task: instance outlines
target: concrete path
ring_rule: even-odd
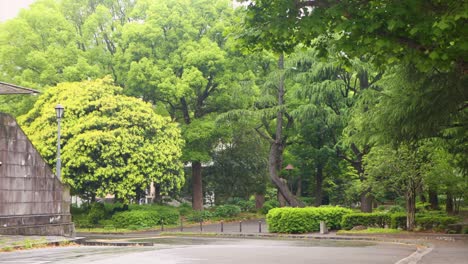
[[[413,244],[425,245],[428,249],[421,251],[423,255],[415,254],[415,258],[408,259],[408,262],[402,262],[399,264],[408,263],[421,263],[426,264],[439,263],[468,264],[468,235],[455,235],[441,234],[419,233],[405,234],[377,235],[367,236],[363,235],[355,236],[348,236],[338,235],[334,232],[324,235],[318,233],[314,233],[295,235],[280,235],[269,233],[266,224],[264,220],[251,220],[242,222],[242,232],[240,232],[240,222],[223,223],[223,232],[221,232],[221,224],[203,225],[201,231],[199,226],[184,227],[182,232],[191,232],[197,234],[203,234],[214,233],[218,236],[253,238],[275,238],[279,236],[283,238],[308,239],[339,240],[359,240],[382,241],[407,244]],[[154,231],[150,232],[139,232],[128,234],[112,234],[108,235],[96,234],[79,234],[90,239],[112,239],[127,240],[133,238],[155,237],[159,235],[161,231]],[[163,231],[177,233],[181,232],[179,227]],[[259,221],[261,221],[261,234],[259,231]]]
[[[325,263],[336,264],[340,263],[355,264],[392,264],[414,252],[414,247],[405,245],[397,245],[393,244],[346,241],[277,240],[241,239],[217,238],[184,238],[176,237],[164,242],[165,238],[158,238],[160,243],[152,247],[92,247],[86,246],[29,250],[0,254],[0,264],[14,263],[35,264],[41,263],[82,264],[86,263],[101,264],[155,263],[162,264],[219,264],[230,263],[263,264],[318,263]]]

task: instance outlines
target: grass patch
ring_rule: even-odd
[[[367,228],[369,229],[361,230],[340,230],[336,233],[339,235],[354,234],[398,234],[407,233],[406,231],[398,230],[400,229],[382,228]]]

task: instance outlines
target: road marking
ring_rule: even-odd
[[[413,253],[407,257],[402,259],[395,263],[396,264],[417,264],[419,260],[420,261],[422,257],[429,253],[433,250],[433,246],[429,246],[427,247],[417,248],[417,250]]]

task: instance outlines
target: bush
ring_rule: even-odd
[[[201,211],[192,211],[194,212],[190,215],[189,215],[187,219],[190,221],[197,222],[202,222],[207,220],[213,217],[213,215],[210,211],[206,211],[205,210]]]
[[[179,219],[179,212],[175,208],[162,206],[152,206],[131,206],[132,210],[128,211],[120,212],[115,213],[112,217],[112,221],[113,225],[119,228],[128,228],[133,225],[143,227],[151,227],[157,225],[159,225],[163,222],[168,225],[171,224],[177,224]]]
[[[274,208],[278,208],[280,205],[278,201],[276,200],[270,200],[265,202],[261,210],[262,215],[263,214],[267,214],[270,210]]]
[[[404,208],[400,206],[396,205],[391,207],[388,209],[388,212],[392,214],[395,213],[403,213],[405,212],[405,208]]]
[[[391,228],[398,229],[398,228],[402,229],[406,229],[406,213],[396,213],[391,215]]]
[[[458,222],[458,218],[454,217],[444,216],[418,216],[420,217],[416,217],[416,225],[420,227],[424,230],[442,230],[447,229],[448,225],[450,224],[454,224]]]
[[[161,219],[159,213],[155,211],[139,210],[129,211],[121,212],[114,214],[112,218],[112,222],[113,222],[115,227],[122,228],[129,228],[133,226],[144,227],[150,227],[161,224]]]
[[[383,228],[391,223],[391,218],[389,214],[383,213],[352,213],[350,214],[344,215],[342,219],[341,226],[344,229],[349,230],[356,226],[362,225],[368,227],[379,227]]]
[[[216,207],[215,211],[214,212],[214,216],[221,217],[233,217],[238,215],[241,211],[240,207],[236,205],[232,205],[226,204],[228,205],[223,205]]]
[[[94,225],[98,224],[99,221],[102,220],[106,219],[106,214],[105,207],[103,203],[94,203],[92,204],[87,216],[89,223],[93,224]]]
[[[82,207],[78,207],[73,205],[71,205],[70,210],[70,212],[73,216],[85,214],[86,212],[86,208]]]
[[[235,197],[227,199],[226,204],[233,205],[240,207],[241,211],[246,212],[251,212],[255,211],[255,201],[251,200],[246,200],[238,197]]]
[[[352,213],[352,210],[340,207],[318,207],[292,208],[287,207],[285,208],[275,208],[270,210],[266,216],[269,229],[270,232],[279,233],[303,233],[317,231],[320,229],[320,221],[325,221],[327,225],[330,229],[340,229],[340,226],[343,215]]]
[[[375,211],[381,212],[383,212],[387,211],[386,207],[383,205],[378,206],[375,210]]]
[[[187,203],[184,203],[180,204],[178,208],[177,208],[179,212],[180,215],[182,216],[186,216],[188,215],[193,211],[191,205]]]

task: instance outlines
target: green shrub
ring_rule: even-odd
[[[94,224],[90,223],[87,217],[82,217],[80,218],[74,218],[73,222],[77,228],[90,228],[94,227]]]
[[[213,217],[213,214],[209,211],[204,210],[202,211],[193,211],[193,213],[186,218],[190,221],[197,222],[202,222],[207,220]]]
[[[449,224],[455,224],[459,219],[455,217],[443,216],[417,216],[416,219],[416,225],[420,227],[424,230],[443,230],[447,228]]]
[[[396,213],[391,215],[391,228],[398,229],[398,228],[402,229],[406,229],[406,213]]]
[[[430,207],[430,203],[426,202],[422,203],[424,202],[417,202],[415,206],[416,206],[416,212],[420,212],[421,213],[426,212],[429,207]]]
[[[232,205],[229,204],[225,205],[217,206],[214,212],[214,216],[219,217],[233,217],[238,215],[241,211],[240,207],[236,205]]]
[[[266,216],[269,229],[270,232],[279,233],[302,233],[318,231],[320,227],[320,221],[325,221],[327,225],[330,229],[340,229],[340,226],[343,215],[352,213],[351,209],[339,207],[318,207],[292,208],[287,207],[283,208],[275,208],[270,210]]]
[[[86,208],[84,207],[79,207],[72,205],[71,204],[70,211],[70,212],[73,216],[85,214],[86,212]]]
[[[178,208],[177,208],[179,212],[180,215],[182,216],[186,216],[188,215],[193,211],[191,205],[187,203],[184,203],[180,204]]]
[[[385,212],[387,210],[385,206],[383,205],[378,206],[375,210],[376,211],[381,212]]]
[[[302,197],[298,198],[306,205],[308,206],[312,206],[314,204],[315,200],[315,198],[309,197]]]
[[[270,200],[265,202],[261,210],[262,215],[263,214],[267,214],[270,210],[274,208],[278,208],[280,205],[278,201],[276,200]]]
[[[401,207],[403,206],[394,205],[396,206],[391,206],[388,210],[388,212],[392,214],[395,213],[403,213],[405,212],[405,208]]]
[[[87,215],[87,216],[89,223],[90,223],[94,225],[98,224],[99,221],[104,219],[106,218],[106,214],[105,207],[103,203],[93,203]]]
[[[163,206],[147,206],[143,207],[133,207],[139,209],[127,211],[115,213],[112,217],[112,222],[114,226],[121,228],[127,228],[132,225],[143,227],[151,227],[156,225],[160,225],[163,221],[165,225],[166,224],[177,224],[179,219],[179,212],[175,208]]]
[[[121,228],[129,228],[132,226],[146,227],[150,227],[161,224],[161,219],[159,213],[155,211],[141,210],[136,210],[134,211],[130,211],[120,212],[113,215],[112,221],[116,227]]]
[[[226,204],[231,205],[235,205],[239,207],[240,207],[241,211],[246,212],[251,212],[255,211],[255,201],[253,200],[246,200],[238,197],[235,197],[227,199]]]
[[[389,226],[391,222],[391,218],[389,214],[383,213],[352,213],[350,214],[344,215],[342,219],[341,226],[344,229],[349,230],[356,226],[362,225],[368,227],[379,227],[384,228],[386,224]]]

